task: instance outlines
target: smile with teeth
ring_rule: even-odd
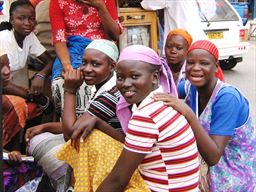
[[[199,80],[203,78],[203,75],[191,75],[191,78],[194,80]]]
[[[133,91],[124,91],[123,94],[125,97],[131,97],[136,93]]]

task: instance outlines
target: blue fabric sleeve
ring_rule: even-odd
[[[239,91],[232,87],[225,87],[220,90],[220,91],[213,104],[212,109],[212,119],[210,127],[211,127],[209,134],[214,135],[232,136],[234,133],[234,129],[244,124],[246,121],[248,117],[249,113],[249,108],[248,103],[244,97],[243,97]]]
[[[185,84],[186,81],[184,80],[185,81],[181,81],[178,85],[177,89],[179,98],[184,99],[186,97]]]

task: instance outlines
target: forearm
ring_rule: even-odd
[[[75,103],[76,95],[68,92],[65,92],[64,95],[64,110],[62,119],[63,119],[62,123],[62,127],[65,139],[69,139],[71,136],[73,132],[72,127],[76,120],[77,120],[76,113],[75,109],[76,109]]]
[[[217,164],[222,154],[220,149],[218,146],[205,130],[199,122],[196,116],[193,112],[189,112],[191,113],[187,113],[186,118],[190,125],[194,133],[196,140],[198,148],[200,154],[203,158],[207,164],[211,166]]]
[[[53,60],[49,53],[46,51],[45,52],[38,57],[38,58],[44,62],[45,64],[44,68],[39,72],[41,74],[45,76],[47,76],[51,74],[52,64]]]
[[[58,42],[54,44],[56,52],[56,53],[61,62],[64,69],[68,69],[71,68],[71,63],[70,59],[69,50],[68,50],[66,42]]]
[[[104,121],[98,118],[97,117],[96,128],[108,135],[116,140],[121,142],[124,143],[125,139],[125,135],[117,130],[115,129],[107,123]]]
[[[51,122],[43,124],[44,125],[42,130],[44,131],[42,132],[50,132],[54,134],[59,134],[63,133],[62,128],[62,123],[60,122]]]
[[[112,18],[105,5],[105,3],[98,11],[99,16],[100,16],[103,27],[105,32],[112,40],[117,41],[120,34],[121,34],[121,30],[119,26],[116,21]]]
[[[16,85],[10,82],[9,81],[8,85],[3,88],[3,93],[9,95],[14,95],[19,96],[25,99],[29,98],[28,97],[28,93],[27,89],[24,88]]]

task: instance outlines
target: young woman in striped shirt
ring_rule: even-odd
[[[117,87],[120,91],[122,95],[117,107],[117,114],[126,135],[123,149],[120,156],[111,172],[101,184],[96,192],[120,192],[124,190],[136,168],[139,167],[139,171],[150,190],[159,192],[182,191],[198,191],[199,167],[198,151],[196,145],[195,138],[191,128],[184,116],[179,113],[174,109],[152,99],[152,95],[156,92],[166,92],[170,93],[170,87],[168,83],[166,70],[163,66],[159,57],[152,49],[141,45],[134,45],[124,49],[121,54],[116,68],[117,78]]]

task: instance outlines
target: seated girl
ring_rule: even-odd
[[[30,123],[39,123],[39,121],[43,111],[36,103],[27,102],[28,98],[33,99],[32,95],[28,95],[27,89],[15,85],[10,82],[10,72],[8,60],[7,56],[4,50],[0,50],[0,59],[1,63],[0,67],[1,71],[1,78],[3,87],[2,104],[2,110],[3,114],[2,119],[2,135],[2,142],[4,151],[8,153],[9,161],[3,161],[3,174],[5,191],[15,191],[21,187],[31,187],[31,180],[33,180],[34,189],[35,187],[40,181],[42,174],[42,169],[34,163],[30,162],[21,162],[22,155],[21,154],[25,152],[25,148],[22,144],[21,138],[23,137],[25,125],[26,127]]]
[[[10,62],[10,68],[11,72],[10,77],[12,82],[20,86],[28,88],[29,86],[29,80],[27,66],[27,60],[29,54],[33,55],[37,57],[44,62],[45,65],[43,69],[36,74],[31,81],[30,92],[36,94],[42,94],[43,90],[45,79],[51,72],[52,60],[50,56],[45,49],[41,44],[35,35],[33,31],[36,23],[35,16],[35,12],[34,8],[31,3],[27,0],[15,0],[10,6],[10,22],[2,22],[0,25],[0,48],[5,49]]]
[[[179,93],[186,97],[185,100],[189,107],[182,102],[171,96],[159,94],[154,97],[157,100],[165,101],[167,105],[170,105],[185,115],[188,121],[191,125],[196,138],[200,154],[209,168],[207,174],[200,185],[207,188],[201,189],[204,191],[254,191],[256,188],[256,155],[256,141],[255,126],[250,115],[249,102],[238,89],[231,85],[222,82],[216,78],[215,74],[218,64],[218,49],[214,44],[206,40],[201,40],[192,44],[188,51],[186,69],[186,76],[188,80],[182,85],[180,85]]]
[[[126,136],[120,139],[111,133],[109,128],[105,127],[96,120],[95,127],[109,135],[107,136],[95,130],[84,140],[84,138],[88,133],[84,131],[80,134],[75,135],[77,139],[81,138],[79,145],[79,152],[73,149],[75,136],[70,140],[58,154],[59,158],[68,162],[73,166],[75,173],[75,191],[85,191],[89,189],[88,187],[93,184],[93,191],[101,192],[141,191],[131,188],[132,185],[138,186],[138,183],[134,183],[138,174],[136,170],[139,165],[139,171],[150,191],[169,191],[173,190],[182,191],[198,191],[199,168],[198,153],[194,136],[190,126],[184,117],[170,107],[165,106],[162,102],[155,102],[151,97],[154,92],[170,92],[168,76],[158,55],[150,48],[140,45],[134,45],[126,48],[122,51],[116,68],[117,78],[116,85],[122,95],[117,107],[117,114]],[[97,151],[89,149],[97,142],[98,137],[103,137],[107,143],[97,144]],[[88,124],[84,129],[91,130],[92,126]],[[124,142],[124,147],[120,142],[117,148],[118,142],[114,140],[119,140]],[[113,148],[115,151],[115,155],[111,156]],[[145,187],[142,191],[149,191]],[[99,152],[102,146],[104,150]],[[69,157],[72,154],[74,158]],[[89,159],[93,156],[93,160]],[[103,161],[106,157],[107,161]]]
[[[181,29],[172,29],[174,30],[170,31],[167,37],[165,46],[164,48],[166,60],[169,67],[173,75],[173,76],[176,86],[182,81],[186,79],[185,74],[185,62],[187,55],[188,50],[193,40],[191,35],[185,30]],[[224,76],[220,67],[218,65],[218,70],[216,73],[216,78],[217,76],[220,80],[224,81]]]
[[[87,121],[89,119],[96,117],[103,123],[115,128],[116,134],[118,135],[122,135],[121,130],[121,126],[116,116],[115,109],[116,111],[116,105],[119,99],[120,95],[119,91],[115,88],[116,80],[116,76],[114,71],[116,62],[119,54],[118,49],[114,42],[101,39],[92,41],[87,47],[83,57],[83,63],[79,70],[69,70],[64,74],[65,84],[65,105],[63,117],[63,122],[59,123],[51,123],[43,124],[27,130],[26,137],[29,142],[30,140],[28,150],[42,166],[50,178],[52,179],[57,190],[64,191],[63,186],[67,166],[62,161],[56,160],[55,153],[64,143],[64,138],[62,133],[64,133],[65,139],[69,139],[75,132],[75,130],[80,130]],[[82,116],[78,118],[76,116],[75,104],[76,100],[76,91],[84,80],[87,85],[92,86],[93,95],[86,110]]]

